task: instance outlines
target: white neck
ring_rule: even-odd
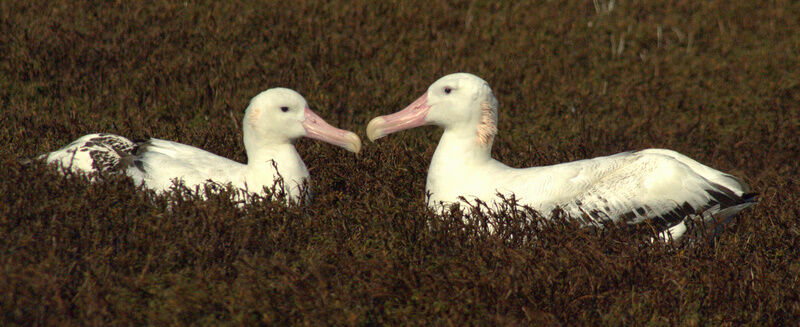
[[[255,168],[266,165],[272,165],[271,161],[273,161],[280,166],[297,164],[297,161],[303,163],[293,144],[287,143],[283,144],[272,144],[267,147],[261,147],[254,150],[247,148],[247,153],[248,161],[247,165]]]
[[[446,129],[441,138],[431,160],[426,183],[426,191],[432,194],[431,200],[435,203],[439,201],[455,202],[460,194],[469,194],[478,195],[469,187],[475,183],[470,182],[476,171],[483,171],[490,166],[493,160],[490,154],[491,144],[485,147],[480,145],[475,130]]]
[[[458,165],[469,165],[471,166],[484,164],[491,160],[491,143],[487,146],[480,146],[477,133],[474,129],[466,128],[451,128],[445,130],[439,142],[432,159],[431,169],[435,162],[452,164],[458,161]],[[452,159],[457,157],[457,161]]]
[[[434,153],[428,172],[425,191],[431,194],[429,205],[436,207],[441,203],[457,203],[462,196],[468,200],[476,198],[487,200],[493,198],[498,190],[495,186],[499,183],[497,173],[510,168],[491,157],[491,139],[486,146],[480,145],[477,134],[474,130],[470,133],[456,130],[445,130]]]
[[[297,194],[298,186],[308,179],[309,174],[303,161],[290,140],[277,141],[273,138],[256,136],[253,130],[245,126],[244,131],[244,143],[248,158],[247,169],[251,183],[250,187],[260,190],[262,186],[271,187],[278,174],[283,178],[286,187],[290,194]],[[274,169],[277,165],[277,171]]]
[[[294,152],[292,141],[284,137],[280,137],[277,135],[273,135],[267,131],[259,131],[252,127],[245,120],[243,128],[243,141],[248,158],[248,161],[251,162],[255,159],[259,159],[261,153],[265,151],[269,152],[273,149],[280,148],[287,146],[291,147]]]

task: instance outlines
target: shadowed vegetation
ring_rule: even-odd
[[[484,1],[305,1],[155,2],[0,1],[0,317],[1,325],[336,325],[560,325],[775,325],[800,319],[800,184],[798,180],[800,118],[800,3],[792,1],[683,1],[663,2],[591,1],[499,3]],[[302,139],[296,144],[312,175],[313,202],[299,208],[264,198],[239,208],[225,191],[204,201],[182,190],[160,196],[144,191],[122,176],[103,176],[98,183],[39,164],[23,168],[17,160],[54,150],[90,132],[108,132],[135,138],[157,137],[189,144],[244,162],[241,121],[248,99],[267,88],[281,86],[298,90],[326,121],[362,135],[369,118],[404,108],[440,76],[457,71],[473,72],[490,83],[501,105],[493,156],[514,167],[544,165],[650,147],[670,148],[746,180],[760,196],[760,203],[745,212],[716,241],[694,245],[654,244],[623,229],[586,230],[566,221],[538,225],[517,208],[492,216],[437,215],[426,210],[424,192],[427,166],[441,131],[431,127],[403,132],[366,145],[359,156],[325,143]],[[487,233],[486,225],[499,222],[496,235]]]

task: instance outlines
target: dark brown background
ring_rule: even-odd
[[[673,1],[642,4],[618,1],[560,1],[519,4],[437,1],[332,1],[326,5],[303,1],[167,3],[50,1],[0,1],[0,308],[2,325],[249,325],[260,323],[307,325],[414,325],[515,324],[624,325],[775,324],[799,319],[800,188],[798,181],[800,106],[800,4],[792,1]],[[437,217],[424,208],[425,173],[440,131],[430,127],[399,133],[366,146],[359,156],[326,144],[304,139],[296,144],[312,174],[315,199],[309,206],[288,208],[267,200],[239,209],[224,194],[202,201],[184,192],[155,198],[124,178],[111,176],[93,184],[80,177],[61,178],[53,167],[21,167],[16,160],[58,148],[86,133],[103,131],[138,138],[153,136],[190,144],[244,162],[240,121],[250,97],[267,88],[281,86],[298,90],[327,121],[362,135],[369,118],[404,108],[441,75],[459,71],[475,73],[490,82],[502,106],[494,157],[514,166],[544,165],[650,147],[668,147],[747,180],[761,197],[716,243],[702,242],[694,246],[652,245],[617,228],[600,234],[559,223],[543,228],[500,226],[496,236],[485,233],[486,216],[464,224],[458,216]],[[506,212],[511,222],[523,219],[516,213]]]

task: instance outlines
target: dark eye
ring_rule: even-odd
[[[448,87],[445,87],[444,89],[444,93],[446,94],[450,94],[452,92],[452,88]]]
[[[289,107],[285,106],[283,106],[281,107],[280,108],[282,112],[287,112],[289,111]]]

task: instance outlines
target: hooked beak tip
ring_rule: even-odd
[[[376,140],[386,135],[383,130],[383,126],[386,121],[381,117],[376,117],[369,122],[366,130],[369,140],[374,142]]]
[[[351,132],[345,136],[349,139],[349,141],[346,147],[347,150],[357,154],[359,153],[362,147],[362,143],[359,137],[354,133]]]

